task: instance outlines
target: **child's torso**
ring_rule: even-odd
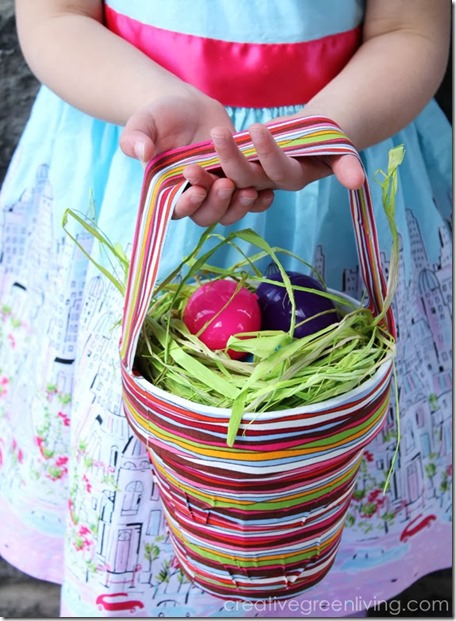
[[[106,25],[114,32],[140,49],[151,58],[170,71],[226,105],[249,107],[267,107],[305,104],[341,70],[359,46],[361,39],[361,27],[364,11],[364,0],[245,0],[192,0],[170,0],[166,2],[134,0],[105,0]]]

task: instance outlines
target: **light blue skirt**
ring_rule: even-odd
[[[395,407],[392,403],[387,426],[366,453],[336,564],[322,583],[294,600],[264,603],[262,610],[216,599],[194,588],[175,565],[146,451],[129,429],[121,408],[117,325],[122,313],[122,299],[112,285],[88,261],[61,226],[66,208],[88,214],[93,200],[100,229],[129,254],[143,177],[142,165],[124,155],[118,147],[121,128],[95,120],[69,106],[42,87],[4,183],[0,199],[0,512],[0,554],[24,572],[63,584],[62,616],[219,616],[346,616],[392,597],[425,574],[451,565],[451,467],[452,253],[450,227],[452,203],[451,127],[434,101],[403,132],[361,153],[373,195],[384,270],[388,271],[391,239],[375,177],[379,169],[386,170],[389,148],[402,143],[406,148],[397,197],[397,223],[401,241],[400,280],[394,306],[399,331],[397,365],[401,427],[400,454],[387,495],[381,492],[396,443]],[[228,229],[252,227],[273,245],[281,246],[316,266],[329,286],[359,297],[362,289],[346,190],[332,177],[312,184],[300,192],[277,192],[273,206],[264,214],[251,214]],[[189,220],[171,222],[161,266],[161,276],[168,274],[194,246],[203,230]],[[295,111],[291,109],[229,109],[237,130]],[[100,254],[89,234],[73,228],[86,252]],[[238,258],[227,253],[226,265]],[[301,265],[290,259],[291,270]]]

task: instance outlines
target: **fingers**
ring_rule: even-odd
[[[234,223],[240,220],[249,212],[261,212],[266,210],[271,205],[273,198],[272,191],[257,192],[254,188],[248,188],[238,191],[234,191],[229,199],[212,188],[209,193],[199,208],[195,211],[191,217],[196,224],[205,227],[218,222],[226,226]]]
[[[193,185],[189,188],[179,197],[174,210],[173,219],[179,219],[185,217],[191,217],[195,222],[201,226],[208,226],[213,223],[218,221],[222,218],[229,206],[235,191],[234,183],[228,179],[219,179],[212,182],[210,186],[198,185]]]
[[[252,212],[258,213],[267,210],[272,204],[274,196],[272,190],[265,190],[257,192],[252,188],[247,188],[247,189],[239,191],[235,194],[228,208],[223,216],[220,220],[221,224],[226,226],[234,223],[243,218],[247,213]]]
[[[278,188],[293,190],[301,189],[305,184],[302,168],[298,160],[288,157],[276,143],[266,126],[259,124],[253,124],[249,130],[252,141],[257,153],[258,161],[249,162],[241,151],[227,128],[214,128],[211,132],[211,137],[216,151],[219,157],[221,167],[225,175],[234,181],[238,188],[254,187],[259,191]]]
[[[302,188],[305,183],[302,166],[298,160],[288,156],[277,144],[270,132],[264,125],[259,124],[255,124],[250,127],[249,132],[258,156],[259,162],[270,183],[273,187],[291,190],[297,190]]]
[[[185,167],[183,171],[183,175],[186,180],[193,186],[200,186],[208,190],[213,184],[216,179],[217,181],[217,176],[209,172],[200,166],[196,164],[192,164]]]
[[[221,167],[226,177],[232,179],[238,188],[254,187],[259,190],[272,186],[265,173],[257,163],[249,162],[240,150],[229,130],[223,127],[218,127],[213,129],[210,133],[215,149],[220,160]]]
[[[329,173],[321,163],[317,165],[317,173],[311,163],[288,156],[277,144],[267,127],[261,124],[255,124],[250,127],[249,132],[259,160],[250,163],[240,150],[230,133],[224,128],[214,128],[211,132],[211,137],[220,160],[221,167],[225,175],[234,181],[238,188],[249,187],[255,187],[258,191],[278,188],[293,191],[299,190],[312,181]]]
[[[234,181],[236,187],[241,188],[254,187],[259,191],[267,189],[283,189],[291,191],[296,191],[315,180],[331,174],[331,167],[317,158],[293,158],[286,154],[277,144],[267,127],[261,124],[253,124],[249,130],[250,136],[258,158],[256,162],[249,162],[240,150],[232,136],[226,128],[214,128],[211,132],[211,137],[220,160],[221,167],[225,175]]]
[[[189,216],[200,226],[207,227],[214,223],[219,222],[224,225],[229,225],[241,219],[250,211],[260,212],[268,208],[273,200],[273,192],[269,190],[259,192],[253,188],[237,189],[232,180],[225,178],[214,178],[211,174],[211,184],[205,185],[208,177],[195,171],[190,175],[186,168],[183,175],[187,178],[200,179],[203,185],[193,185],[181,195],[176,204],[173,216],[174,220]]]
[[[305,158],[297,159],[287,156],[283,150],[279,148],[266,126],[259,124],[254,124],[249,131],[261,165],[265,173],[275,187],[293,191],[301,189],[306,185],[311,182],[333,173],[341,184],[347,188],[355,190],[361,188],[365,179],[365,174],[359,159],[353,155],[331,156],[324,158]]]

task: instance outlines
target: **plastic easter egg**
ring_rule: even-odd
[[[205,283],[197,289],[189,298],[183,314],[183,320],[190,332],[197,335],[212,351],[225,350],[229,336],[245,332],[258,331],[261,326],[261,313],[258,303],[257,296],[246,288],[242,287],[235,293],[238,283],[229,279],[223,279]],[[234,359],[239,359],[245,356],[245,353],[228,350],[230,357]]]
[[[315,333],[328,326],[339,321],[339,316],[332,301],[327,298],[316,293],[295,290],[294,295],[296,306],[295,316],[296,320],[296,326],[293,337],[300,338]],[[291,302],[285,287],[268,283],[261,283],[256,291],[262,315],[262,330],[282,330],[287,332],[290,328],[292,315]],[[325,288],[316,279],[298,272],[286,271],[292,285],[310,288],[324,292]],[[275,271],[272,275],[268,275],[268,279],[280,282],[284,282],[280,273]],[[315,316],[324,311],[334,311],[323,315]],[[304,320],[308,320],[300,325]]]

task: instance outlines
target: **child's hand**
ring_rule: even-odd
[[[145,163],[149,161],[157,154],[190,144],[210,139],[210,131],[214,126],[222,129],[231,137],[234,131],[231,121],[222,105],[210,98],[183,91],[178,95],[165,97],[157,100],[133,114],[126,124],[120,140],[120,145],[124,153]],[[189,167],[191,187],[182,194],[176,205],[174,219],[190,217],[199,225],[206,226],[219,221],[226,224],[240,220],[248,211],[262,211],[271,205],[273,194],[271,190],[258,191],[254,188],[244,186],[241,190],[232,180],[205,172],[198,165]],[[196,173],[196,179],[191,178],[192,170]]]
[[[249,131],[259,158],[257,162],[249,162],[238,148],[229,129],[222,127],[214,127],[211,132],[211,137],[220,160],[223,172],[235,188],[230,197],[228,187],[226,208],[222,214],[220,210],[222,204],[216,195],[220,190],[220,185],[214,188],[214,176],[197,165],[188,166],[184,171],[184,175],[193,187],[205,189],[206,195],[201,194],[201,203],[192,206],[184,193],[176,206],[175,217],[191,215],[196,222],[205,226],[217,221],[223,224],[229,224],[238,220],[248,211],[262,211],[268,208],[272,202],[274,189],[297,191],[314,181],[334,173],[342,185],[350,189],[359,189],[364,181],[364,172],[357,158],[351,155],[295,159],[286,155],[278,146],[265,125],[254,124]],[[250,200],[250,206],[243,202]]]
[[[240,220],[249,212],[262,212],[269,208],[273,201],[275,189],[299,190],[313,181],[334,173],[341,183],[348,188],[358,189],[364,181],[364,173],[357,159],[349,155],[337,157],[296,159],[288,156],[279,148],[265,125],[255,124],[250,129],[250,134],[259,158],[258,162],[249,162],[238,148],[233,138],[234,128],[223,106],[209,98],[178,95],[157,100],[134,114],[126,124],[120,143],[122,150],[127,154],[146,163],[158,153],[211,138],[220,160],[224,177],[210,173],[195,164],[184,168],[184,175],[191,185],[177,201],[173,218],[191,217],[199,226],[208,226],[216,222],[228,225]]]
[[[223,106],[216,101],[189,89],[181,88],[176,94],[165,96],[154,100],[146,106],[138,110],[128,119],[120,139],[120,146],[124,153],[146,163],[160,153],[180,147],[209,139],[210,129],[216,125],[220,125],[231,134],[235,130]]]

